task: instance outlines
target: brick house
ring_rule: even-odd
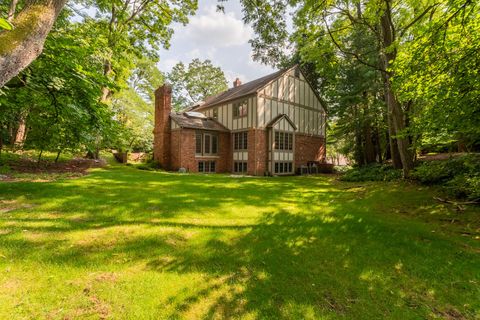
[[[294,174],[299,167],[313,161],[324,163],[326,155],[325,142],[325,129],[326,113],[318,97],[298,67],[295,66],[244,84],[237,78],[233,88],[209,98],[185,112],[171,112],[171,87],[165,85],[155,90],[154,160],[158,161],[162,167],[171,170],[185,169],[190,172],[229,172],[253,175],[281,175]]]

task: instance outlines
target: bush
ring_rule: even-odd
[[[349,170],[345,172],[345,174],[341,176],[340,180],[353,182],[370,181],[390,181],[400,179],[402,175],[402,170],[394,169],[392,166],[383,164],[374,164],[363,167],[356,167]]]
[[[146,164],[139,164],[141,165],[137,165],[136,168],[140,170],[153,171],[156,169],[151,166],[152,165]]]
[[[430,161],[421,163],[412,173],[412,177],[423,184],[434,185],[442,185],[445,192],[451,196],[458,198],[473,200],[480,200],[480,154],[471,154],[463,156],[444,160]]]

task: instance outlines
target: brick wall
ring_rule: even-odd
[[[156,161],[165,169],[170,169],[170,156],[171,126],[170,122],[171,102],[171,95],[172,89],[169,85],[164,85],[155,90],[155,109],[154,138],[154,145],[153,149],[154,159]]]
[[[254,175],[263,176],[266,170],[267,162],[267,131],[262,129],[250,129],[247,136],[248,142],[248,175]]]
[[[230,134],[221,132],[218,133],[219,142],[218,149],[218,156],[214,157],[197,157],[195,154],[195,136],[196,130],[192,129],[180,129],[176,130],[172,130],[171,137],[171,170],[176,171],[181,167],[185,168],[189,172],[198,172],[198,161],[216,161],[216,172],[230,172],[232,156],[230,150]]]
[[[326,151],[325,144],[325,139],[320,137],[314,137],[297,133],[295,136],[295,166],[306,165],[308,161],[318,161],[325,162]]]

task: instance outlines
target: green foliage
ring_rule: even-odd
[[[450,195],[457,198],[467,198],[471,200],[480,200],[480,154],[471,154],[463,156],[452,158],[448,160],[428,161],[423,162],[416,168],[412,174],[413,178],[424,184],[433,185],[442,185],[444,190]]]
[[[174,66],[168,77],[168,82],[172,85],[173,91],[173,106],[176,110],[180,110],[205,100],[208,97],[223,91],[227,90],[227,82],[224,73],[220,67],[214,66],[210,60],[201,61],[198,59],[194,59],[187,67],[181,62]]]
[[[3,18],[0,18],[0,29],[3,29],[8,31],[13,30],[14,27],[13,26],[9,21]]]
[[[323,1],[301,0],[265,1],[255,2],[244,0],[245,20],[251,23],[256,34],[252,44],[255,58],[271,65],[298,63],[306,69],[310,79],[328,105],[331,144],[339,143],[333,147],[355,160],[358,165],[384,161],[391,158],[400,159],[391,152],[396,150],[395,139],[409,137],[408,142],[412,142],[411,152],[439,146],[469,151],[480,150],[480,82],[478,77],[480,21],[477,1],[458,0],[433,2],[429,1]],[[395,127],[392,123],[392,112],[387,112],[386,91],[392,92],[390,101],[398,99],[398,122]],[[287,19],[288,11],[293,12],[293,24],[289,26]],[[389,30],[381,30],[384,23],[392,26]],[[386,34],[393,37],[390,45],[385,39]],[[406,128],[397,132],[396,126]]]
[[[402,99],[414,101],[415,105],[413,112],[411,131],[418,137],[417,144],[421,147],[425,146],[446,145],[456,143],[463,150],[472,150],[480,148],[480,83],[478,75],[480,60],[480,13],[478,9],[478,3],[470,3],[458,0],[447,3],[441,3],[429,22],[412,31],[416,33],[415,40],[407,42],[403,45],[405,49],[400,51],[395,67],[396,76],[394,82]],[[447,14],[440,14],[443,10]]]
[[[58,22],[55,28],[46,40],[43,54],[18,76],[8,83],[5,89],[6,94],[0,97],[0,126],[3,138],[11,130],[16,130],[16,126],[19,120],[24,118],[27,128],[27,139],[24,147],[57,152],[63,152],[67,150],[74,152],[84,149],[95,149],[115,135],[118,127],[113,120],[113,114],[108,106],[98,101],[102,87],[114,87],[100,71],[103,65],[102,54],[104,42],[103,37],[88,37],[87,25],[68,22],[68,16],[64,16]]]
[[[372,164],[367,166],[361,167],[356,167],[349,170],[344,173],[340,178],[340,180],[345,181],[355,182],[370,181],[392,181],[400,179],[402,176],[402,171],[394,168],[390,165],[380,164]]]

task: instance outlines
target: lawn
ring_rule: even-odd
[[[473,206],[460,213],[452,206],[434,201],[435,190],[406,183],[340,183],[333,176],[265,178],[232,177],[224,175],[188,175],[143,171],[130,167],[111,166],[105,169],[93,169],[90,174],[79,178],[45,182],[0,182],[0,319],[169,319],[230,318],[253,319],[424,319],[475,319],[480,317],[480,209]]]

